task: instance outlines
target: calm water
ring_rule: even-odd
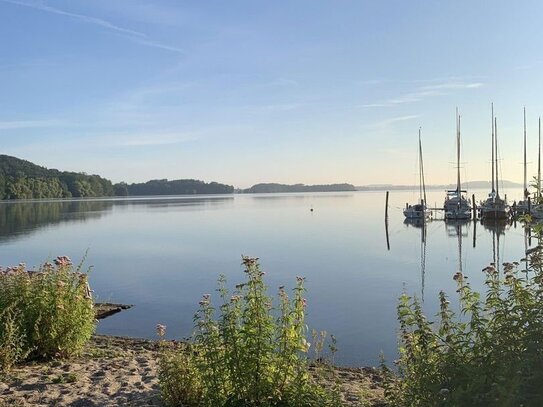
[[[166,323],[170,337],[180,338],[191,334],[193,314],[202,294],[214,292],[218,275],[225,274],[232,285],[244,279],[239,259],[242,254],[260,257],[269,287],[275,290],[281,284],[293,287],[296,274],[307,277],[309,327],[333,333],[339,340],[338,362],[347,365],[370,365],[378,363],[379,352],[383,351],[391,359],[396,358],[396,302],[403,289],[423,297],[427,313],[437,313],[437,295],[440,290],[455,293],[452,275],[460,268],[469,275],[473,285],[480,288],[483,278],[481,269],[499,255],[500,262],[518,260],[523,256],[525,244],[524,229],[519,225],[488,227],[471,222],[460,225],[447,225],[442,221],[433,221],[426,226],[425,245],[421,243],[422,228],[405,224],[401,210],[406,201],[416,201],[416,193],[391,191],[388,229],[390,251],[387,247],[384,220],[385,192],[251,195],[44,202],[0,203],[0,257],[3,265],[12,265],[23,261],[32,266],[60,255],[66,255],[79,262],[88,249],[86,264],[93,266],[90,280],[98,300],[134,304],[134,308],[100,322],[98,332],[103,333],[153,338],[156,323]],[[441,204],[445,193],[437,191],[428,193],[428,202]],[[507,191],[511,199],[520,197],[522,191]],[[474,191],[479,201],[486,192]]]

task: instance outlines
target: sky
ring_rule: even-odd
[[[413,184],[417,182],[417,136],[421,128],[427,184],[455,183],[455,107],[461,112],[463,180],[490,180],[491,130],[491,101],[497,117],[501,178],[523,182],[523,106],[527,111],[529,177],[536,174],[537,162],[538,116],[543,114],[543,23],[543,1],[469,0],[446,1],[354,0],[225,1],[137,0],[0,0],[0,153],[16,156],[47,167],[101,175],[114,181],[141,182],[151,179],[193,178],[245,187],[261,182],[300,183]]]

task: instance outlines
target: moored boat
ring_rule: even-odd
[[[462,220],[471,219],[471,208],[470,201],[464,196],[468,192],[461,189],[460,168],[460,118],[457,108],[456,115],[456,134],[457,156],[457,186],[455,190],[448,190],[445,198],[444,205],[445,220]]]
[[[499,194],[499,177],[497,161],[497,121],[493,113],[493,104],[492,107],[492,189],[487,198],[480,206],[480,212],[483,220],[507,220],[511,215],[510,208],[506,200],[501,198]]]
[[[404,216],[408,219],[420,219],[424,220],[431,217],[431,211],[427,208],[426,201],[426,194],[424,176],[423,157],[422,152],[421,135],[421,131],[419,127],[419,129],[419,172],[419,203],[412,205],[406,204],[406,207],[403,211]]]

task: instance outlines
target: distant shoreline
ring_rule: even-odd
[[[381,185],[373,185],[357,186],[355,190],[362,191],[384,191],[403,190],[410,191],[419,189],[419,186],[413,185],[404,185],[385,184]],[[463,189],[491,189],[491,181],[472,181],[461,184]],[[434,185],[425,185],[426,190],[456,190],[456,184],[434,184]],[[500,182],[500,188],[523,188],[522,184],[509,181]]]

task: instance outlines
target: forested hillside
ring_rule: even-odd
[[[152,180],[145,183],[127,184],[123,182],[113,185],[111,181],[96,175],[90,175],[83,173],[68,172],[42,167],[25,160],[5,155],[0,155],[0,199],[29,199],[52,198],[90,197],[141,195],[176,195],[199,194],[216,194],[233,193],[234,187],[214,182],[209,183],[191,179],[169,181],[165,179],[161,180]]]
[[[28,161],[5,155],[0,155],[0,199],[22,199],[45,198],[92,197],[113,195],[114,191],[111,181],[96,175],[88,175],[83,173],[65,172],[54,169],[49,169],[34,164]]]
[[[215,182],[206,183],[202,181],[190,179],[176,180],[171,180],[164,179],[160,180],[152,180],[145,183],[122,184],[115,184],[116,195],[129,195],[133,196],[144,195],[179,195],[202,194],[226,194],[234,192],[235,187]]]

